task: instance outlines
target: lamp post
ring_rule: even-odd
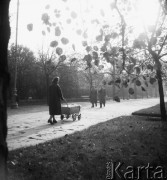
[[[15,48],[15,65],[14,80],[14,85],[12,95],[12,100],[11,107],[12,109],[16,109],[18,108],[17,97],[17,90],[16,86],[17,82],[17,46],[18,32],[18,24],[19,10],[19,0],[17,0],[17,10],[16,25],[16,33]]]

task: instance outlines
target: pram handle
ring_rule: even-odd
[[[64,99],[65,102],[68,108],[68,103],[66,99]]]

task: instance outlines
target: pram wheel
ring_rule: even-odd
[[[78,120],[82,119],[81,118],[81,114],[78,115]]]
[[[77,120],[76,119],[76,114],[73,114],[72,117],[73,121]]]
[[[65,119],[64,118],[64,115],[61,115],[61,120]]]
[[[68,119],[70,116],[71,115],[66,115],[66,119]]]

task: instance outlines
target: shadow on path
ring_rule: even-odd
[[[15,139],[15,140],[20,138],[23,137],[31,135],[35,133],[36,134],[43,130],[54,128],[58,130],[59,131],[63,131],[63,127],[61,126],[73,123],[75,123],[71,120],[62,120],[64,121],[59,121],[55,124],[51,125],[52,124],[44,124],[36,127],[25,129],[9,135],[8,140],[10,140]]]

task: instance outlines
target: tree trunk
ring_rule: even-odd
[[[7,133],[7,92],[9,81],[8,65],[7,60],[7,54],[8,44],[10,36],[9,17],[8,15],[9,5],[10,0],[1,0],[0,3],[0,179],[2,180],[6,180],[7,178],[7,163],[8,149],[6,141]]]
[[[161,116],[161,120],[164,120],[165,122],[166,118],[166,112],[165,105],[164,96],[163,87],[161,69],[161,64],[159,60],[159,56],[149,48],[149,51],[153,58],[157,67],[156,73],[158,81],[159,92],[160,100],[160,108]]]
[[[166,120],[166,112],[165,105],[164,96],[163,85],[162,80],[161,71],[159,68],[156,72],[157,76],[159,89],[160,103],[161,118],[161,120]]]

